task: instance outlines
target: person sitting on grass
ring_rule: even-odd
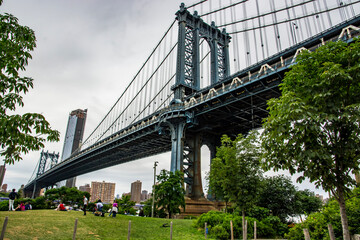
[[[25,205],[25,210],[31,210],[32,208],[31,204],[28,202],[26,202]]]
[[[56,210],[59,211],[67,211],[63,203],[61,201]]]
[[[14,211],[25,211],[25,206],[23,202],[21,202]]]

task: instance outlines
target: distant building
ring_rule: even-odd
[[[62,161],[68,158],[74,153],[78,150],[78,149],[81,144],[83,137],[85,125],[87,113],[87,109],[83,110],[79,109],[72,111],[69,116],[66,133],[65,137],[63,150],[61,158]],[[74,177],[67,180],[65,186],[68,187],[75,187],[76,181],[76,177]]]
[[[104,181],[102,182],[91,182],[90,201],[93,202],[97,201],[99,198],[104,203],[113,203],[115,191],[115,183],[109,183]]]
[[[141,192],[142,182],[138,180],[137,181],[132,183],[131,186],[131,201],[133,201],[137,203],[140,203],[141,199]]]
[[[3,166],[2,164],[0,167],[0,186],[2,186],[6,170],[5,166],[5,162]]]
[[[323,195],[318,194],[314,195],[321,200],[323,203],[324,200]]]
[[[131,196],[131,192],[127,192],[129,193],[124,193],[123,192],[122,197],[127,196]]]
[[[7,192],[7,184],[3,184],[1,187],[1,192]]]
[[[84,186],[80,186],[79,189],[81,191],[85,192],[89,192],[90,194],[91,190],[90,184],[85,184]]]
[[[145,201],[149,199],[149,195],[147,190],[143,190],[141,193],[141,201]]]

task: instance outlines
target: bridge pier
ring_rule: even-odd
[[[184,172],[184,181],[186,185],[186,196],[192,199],[198,199],[204,197],[204,194],[202,189],[201,168],[201,157],[202,135],[201,133],[186,133],[186,119],[171,121],[167,121],[168,125],[170,128],[172,139],[171,166],[171,171],[174,172],[178,170]]]

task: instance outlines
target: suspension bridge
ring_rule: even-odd
[[[236,1],[230,0],[204,0],[189,6],[181,5],[174,20],[161,39],[124,91],[103,119],[73,155],[57,164],[58,154],[41,154],[51,156],[51,167],[45,168],[46,158],[43,158],[41,170],[31,179],[23,190],[28,197],[42,188],[52,186],[63,180],[101,169],[165,152],[171,152],[171,171],[180,170],[184,172],[187,196],[193,199],[199,199],[203,197],[201,177],[201,145],[208,145],[211,157],[215,156],[216,147],[220,145],[220,137],[224,134],[232,135],[240,133],[245,134],[252,129],[260,128],[263,120],[268,114],[266,101],[272,98],[280,96],[279,85],[285,73],[295,62],[296,56],[302,51],[312,51],[329,41],[350,41],[360,34],[360,1],[320,0],[260,0],[246,0]]]

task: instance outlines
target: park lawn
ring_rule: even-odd
[[[116,218],[108,217],[107,213],[105,217],[94,216],[91,212],[84,216],[82,211],[74,211],[62,212],[51,210],[31,210],[22,212],[16,212],[0,211],[0,230],[1,230],[6,216],[8,216],[8,224],[5,233],[5,239],[9,239],[13,240],[20,239],[31,239],[35,240],[48,239],[72,239],[74,230],[75,220],[77,217],[78,221],[76,239],[127,239],[129,220],[131,220],[131,234],[130,239],[170,239],[170,227],[161,227],[165,223],[170,224],[171,220],[167,219],[152,218],[117,215]],[[191,225],[193,220],[173,219],[173,239],[180,239],[193,240],[205,239],[203,231],[199,231]]]

